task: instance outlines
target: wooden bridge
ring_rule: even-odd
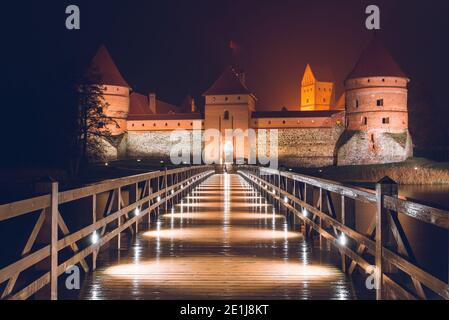
[[[378,299],[449,299],[449,286],[446,279],[441,279],[419,266],[403,230],[399,216],[403,215],[440,229],[449,229],[449,213],[397,197],[397,186],[386,178],[373,191],[288,172],[248,166],[239,167],[236,174],[217,174],[212,166],[200,166],[161,171],[104,182],[73,190],[59,192],[57,183],[52,183],[50,194],[0,206],[0,224],[27,217],[34,223],[16,260],[0,268],[0,292],[2,299],[57,298],[64,299],[358,299],[372,296]],[[68,291],[66,283],[73,265],[85,272],[79,290]],[[373,206],[373,214],[368,214],[362,206]]]

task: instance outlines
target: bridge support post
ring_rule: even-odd
[[[319,188],[319,195],[318,204],[318,208],[322,213],[323,211],[323,189],[321,188]],[[324,249],[323,248],[325,244],[325,240],[321,234],[320,232],[319,237],[319,241],[320,249]],[[324,228],[323,219],[321,218],[319,218],[319,224],[320,228]]]
[[[398,184],[388,177],[385,177],[376,184],[377,207],[376,216],[376,234],[375,238],[376,242],[375,252],[376,272],[376,299],[381,300],[386,298],[386,291],[383,282],[383,273],[389,271],[388,265],[384,264],[383,257],[383,251],[385,246],[392,243],[392,235],[391,228],[388,223],[388,211],[384,205],[384,199],[385,195],[394,196],[398,194]]]
[[[164,178],[165,184],[165,193],[164,191],[165,195],[164,197],[165,199],[165,212],[169,211],[168,210],[168,182],[167,167],[165,167],[165,176],[164,174],[165,180]]]
[[[92,224],[95,224],[97,220],[97,209],[96,211],[97,203],[97,195],[95,194],[93,194],[92,199]],[[92,254],[92,271],[95,271],[97,267],[97,264],[96,266],[98,252],[99,251],[95,250],[94,251]]]
[[[117,190],[118,194],[117,199],[117,210],[120,211],[122,206],[122,190],[120,186]],[[117,237],[117,248],[120,252],[121,246],[121,232],[118,232]],[[118,228],[120,228],[122,223],[122,217],[119,217],[118,220]]]
[[[342,224],[349,227],[354,230],[356,230],[355,209],[355,200],[348,198],[343,195],[341,195],[341,220]],[[347,258],[346,256],[342,251],[341,256],[342,264],[342,268],[343,272],[347,272],[347,264],[346,266]]]
[[[51,205],[50,209],[51,225],[51,234],[50,251],[51,255],[50,272],[50,296],[51,300],[58,300],[58,232],[59,200],[59,186],[57,182],[53,182],[51,185]]]
[[[137,183],[130,185],[129,198],[129,204],[133,204],[137,202],[138,196],[138,185]],[[136,233],[136,236],[139,231],[139,219],[137,219],[135,225],[135,235]],[[133,212],[129,213],[131,218],[134,216],[132,215],[136,215],[137,211],[140,208],[136,207]]]

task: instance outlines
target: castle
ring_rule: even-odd
[[[108,104],[105,114],[116,119],[118,125],[110,128],[114,139],[102,141],[104,154],[95,156],[104,160],[157,158],[168,159],[173,144],[170,140],[171,132],[180,128],[191,133],[191,153],[202,153],[193,146],[195,139],[203,140],[201,136],[193,134],[194,128],[203,131],[212,127],[223,133],[227,129],[253,129],[257,132],[261,129],[278,129],[278,153],[279,163],[288,166],[317,167],[335,165],[352,165],[402,162],[412,155],[412,143],[408,128],[407,91],[408,79],[382,44],[375,38],[363,53],[344,83],[344,93],[336,99],[336,85],[328,75],[307,64],[301,84],[301,104],[293,110],[286,109],[261,112],[257,110],[257,97],[246,85],[245,74],[230,66],[204,94],[205,107],[202,113],[198,110],[192,98],[180,107],[158,100],[156,94],[143,95],[133,91],[122,75],[105,47],[101,47],[92,61],[92,67],[100,72],[104,98]],[[234,141],[230,140],[221,144],[223,154],[234,149]],[[204,147],[204,141],[199,141],[199,146]],[[250,150],[245,150],[246,157]]]

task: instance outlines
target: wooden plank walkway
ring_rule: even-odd
[[[321,251],[303,238],[301,233],[292,231],[285,217],[269,204],[238,175],[213,175],[180,203],[161,216],[120,251],[111,248],[99,254],[98,270],[84,279],[80,299],[355,299],[356,295],[350,279],[333,263],[328,251]]]

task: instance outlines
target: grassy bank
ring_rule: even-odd
[[[449,184],[449,163],[439,163],[420,158],[413,158],[401,163],[378,165],[350,166],[334,167],[329,167],[317,169],[298,169],[297,171],[306,174],[322,177],[326,179],[347,182],[374,183],[386,176],[388,176],[400,184],[408,185],[412,184],[416,185]]]

